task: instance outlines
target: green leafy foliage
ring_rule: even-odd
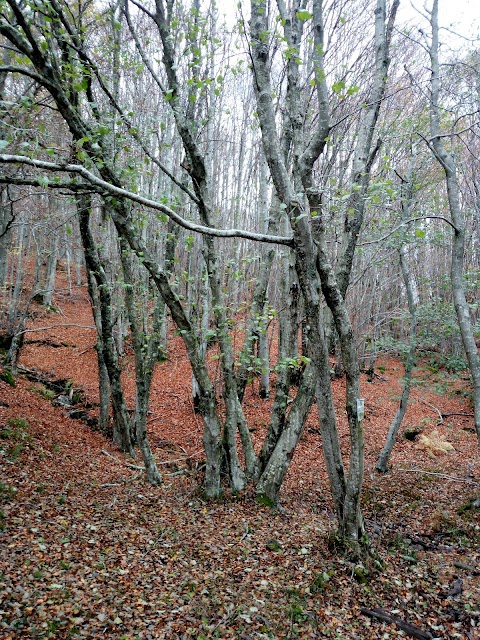
[[[12,387],[16,388],[16,383],[15,378],[11,370],[9,369],[4,369],[0,374],[0,380],[2,380],[8,384]]]
[[[301,10],[296,12],[296,16],[298,20],[305,21],[309,20],[313,18],[313,16],[309,11],[305,10]]]
[[[12,462],[17,460],[25,447],[31,439],[31,437],[27,430],[28,426],[27,420],[20,418],[10,418],[7,422],[6,426],[0,428],[0,439],[6,442],[5,456]]]

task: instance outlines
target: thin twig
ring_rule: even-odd
[[[420,469],[407,469],[399,468],[394,471],[403,472],[408,472],[421,473],[438,477],[446,479],[464,482],[476,485],[480,484],[475,481],[464,478],[437,473],[424,470]]]
[[[437,216],[432,215],[428,216],[420,216],[409,219],[402,222],[396,227],[385,235],[380,238],[374,240],[361,242],[357,246],[361,247],[382,242],[387,239],[394,234],[400,229],[404,226],[413,222],[419,221],[423,221],[429,219],[440,220],[446,223],[456,230],[456,228],[451,221],[447,218],[443,216]]]
[[[102,449],[101,452],[102,453],[107,456],[115,460],[116,462],[121,463],[117,458],[105,450]]]
[[[181,462],[189,459],[197,455],[198,455],[204,451],[204,449],[203,448],[190,455],[187,454],[186,457],[170,460],[159,462],[158,461],[157,465],[162,465],[173,464],[177,462]]]
[[[392,624],[392,623],[412,637],[418,640],[432,640],[433,636],[429,631],[425,631],[389,613],[381,608],[375,608],[371,610],[362,607],[360,610],[362,614],[371,618]]]
[[[434,405],[426,401],[419,398],[417,398],[417,401],[422,403],[434,410],[438,415],[439,416],[438,423],[438,424],[442,424],[443,422],[443,416],[440,410]]]
[[[25,333],[41,331],[47,330],[54,329],[58,327],[73,327],[85,329],[96,329],[96,326],[87,325],[83,325],[68,323],[62,323],[60,324],[56,324],[51,326],[41,327],[29,329],[25,329],[17,333],[17,335],[25,334]]]

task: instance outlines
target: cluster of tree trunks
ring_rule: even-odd
[[[365,536],[360,500],[364,470],[363,416],[357,343],[346,301],[358,240],[364,224],[372,169],[383,143],[376,132],[388,82],[391,43],[399,0],[394,0],[387,15],[386,0],[376,0],[371,13],[374,34],[370,85],[358,118],[340,251],[335,264],[328,242],[329,218],[316,170],[337,127],[325,69],[326,47],[325,8],[322,0],[312,0],[308,12],[297,2],[278,0],[274,20],[267,0],[251,0],[249,24],[242,22],[242,32],[248,39],[257,120],[261,135],[259,190],[264,219],[262,233],[217,228],[211,147],[216,94],[202,79],[202,73],[215,74],[216,57],[192,53],[186,90],[175,45],[181,3],[157,1],[151,7],[127,0],[106,9],[112,28],[111,67],[113,82],[107,80],[86,39],[89,8],[80,2],[76,10],[61,0],[30,4],[5,0],[0,18],[0,34],[9,43],[0,72],[0,98],[4,93],[7,74],[18,74],[48,92],[70,135],[61,158],[52,159],[1,154],[3,166],[22,165],[34,174],[15,177],[16,184],[35,185],[40,171],[54,172],[49,187],[68,191],[74,195],[97,334],[101,425],[106,428],[112,410],[114,439],[132,457],[139,446],[149,482],[162,482],[148,442],[146,422],[152,373],[164,345],[167,310],[184,342],[192,367],[195,407],[202,419],[206,464],[204,491],[212,499],[222,494],[222,470],[226,472],[233,492],[242,491],[249,482],[254,482],[259,498],[274,506],[312,404],[316,399],[323,450],[339,525],[339,535],[358,553]],[[428,143],[445,173],[453,233],[451,274],[456,312],[475,387],[475,425],[480,440],[480,366],[462,280],[465,234],[453,152],[446,150],[440,126],[437,0],[432,9],[430,136]],[[156,92],[168,106],[183,154],[177,173],[152,150],[155,138],[142,137],[132,122],[132,114],[122,105],[120,84],[122,33],[126,35]],[[231,334],[231,315],[224,285],[222,256],[214,236],[243,238],[268,243],[262,253],[238,364]],[[270,396],[270,366],[268,349],[269,289],[277,244],[283,249],[277,295],[283,310],[279,317],[279,359],[271,418],[262,450],[256,454],[242,404],[252,371],[261,372],[260,396]],[[410,343],[401,402],[376,468],[384,472],[406,408],[416,349],[416,293],[404,244],[399,246],[399,259],[411,320]],[[175,280],[175,252],[178,236],[178,224],[198,234],[201,304],[184,301]],[[175,190],[178,207],[145,195],[145,180],[119,161],[119,129],[126,130],[145,158]],[[350,437],[347,466],[341,451],[332,391],[329,352],[336,341],[346,381],[345,407]],[[188,52],[200,52],[208,39],[215,40],[215,29],[203,15],[199,0],[193,0],[184,34]],[[121,382],[122,324],[127,327],[135,356],[136,402],[132,417],[127,408]],[[122,277],[124,311],[114,316],[114,284],[98,239],[109,226]],[[206,361],[207,335],[212,334],[220,352],[223,412],[219,411],[215,382]],[[144,208],[170,218],[157,227],[164,233],[162,258],[143,230]],[[285,46],[281,118],[275,100],[274,43],[277,36]],[[407,178],[402,179],[402,223],[408,227],[414,195],[414,158]],[[44,286],[44,304],[51,304],[58,249],[55,238],[48,257]],[[140,35],[140,23],[155,32],[161,47],[161,61],[154,58]],[[6,199],[0,207],[0,243],[7,243],[12,214]],[[92,231],[93,210],[101,207],[104,225]],[[235,227],[240,216],[241,180],[237,178]],[[307,96],[302,65],[308,66],[311,91]],[[0,280],[5,277],[4,252],[0,250]],[[24,62],[13,64],[8,53],[12,49]],[[208,136],[203,140],[198,123],[202,119]],[[188,206],[195,223],[182,213]],[[15,178],[4,175],[0,180],[7,184]],[[302,351],[297,343],[302,328]]]

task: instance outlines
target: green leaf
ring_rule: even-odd
[[[302,11],[297,11],[296,14],[297,19],[303,21],[311,19],[313,16],[311,13],[305,10],[300,10]]]
[[[2,140],[4,139],[0,140],[0,152],[4,150],[9,145],[9,141],[7,140]]]
[[[15,378],[12,372],[8,369],[4,369],[4,371],[0,373],[0,380],[4,381],[5,382],[11,386],[15,388],[16,387],[16,383]]]
[[[419,238],[424,238],[425,236],[425,232],[419,229],[416,229],[415,231],[415,235]]]
[[[81,138],[76,142],[77,147],[83,147],[84,143],[89,141],[90,140],[88,136],[85,136]]]

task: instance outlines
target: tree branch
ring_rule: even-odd
[[[442,216],[428,215],[430,216],[422,216],[408,219],[404,221],[387,234],[378,239],[365,242],[357,244],[358,247],[374,244],[381,242],[388,238],[395,233],[402,227],[413,222],[419,221],[427,219],[436,219],[441,220],[445,222],[452,227],[455,232],[457,230],[454,224],[448,219]]]
[[[50,171],[77,173],[94,185],[115,196],[127,199],[162,213],[184,228],[203,235],[227,238],[239,237],[255,241],[292,246],[293,239],[289,237],[275,236],[235,229],[219,229],[196,224],[186,220],[173,211],[170,207],[107,182],[98,177],[81,165],[69,164],[61,164],[29,158],[25,156],[0,154],[0,163],[15,164],[23,164]]]
[[[38,83],[46,87],[50,87],[52,86],[48,79],[43,76],[39,74],[24,68],[11,65],[2,65],[0,68],[0,73],[16,73],[27,76],[34,80]]]

